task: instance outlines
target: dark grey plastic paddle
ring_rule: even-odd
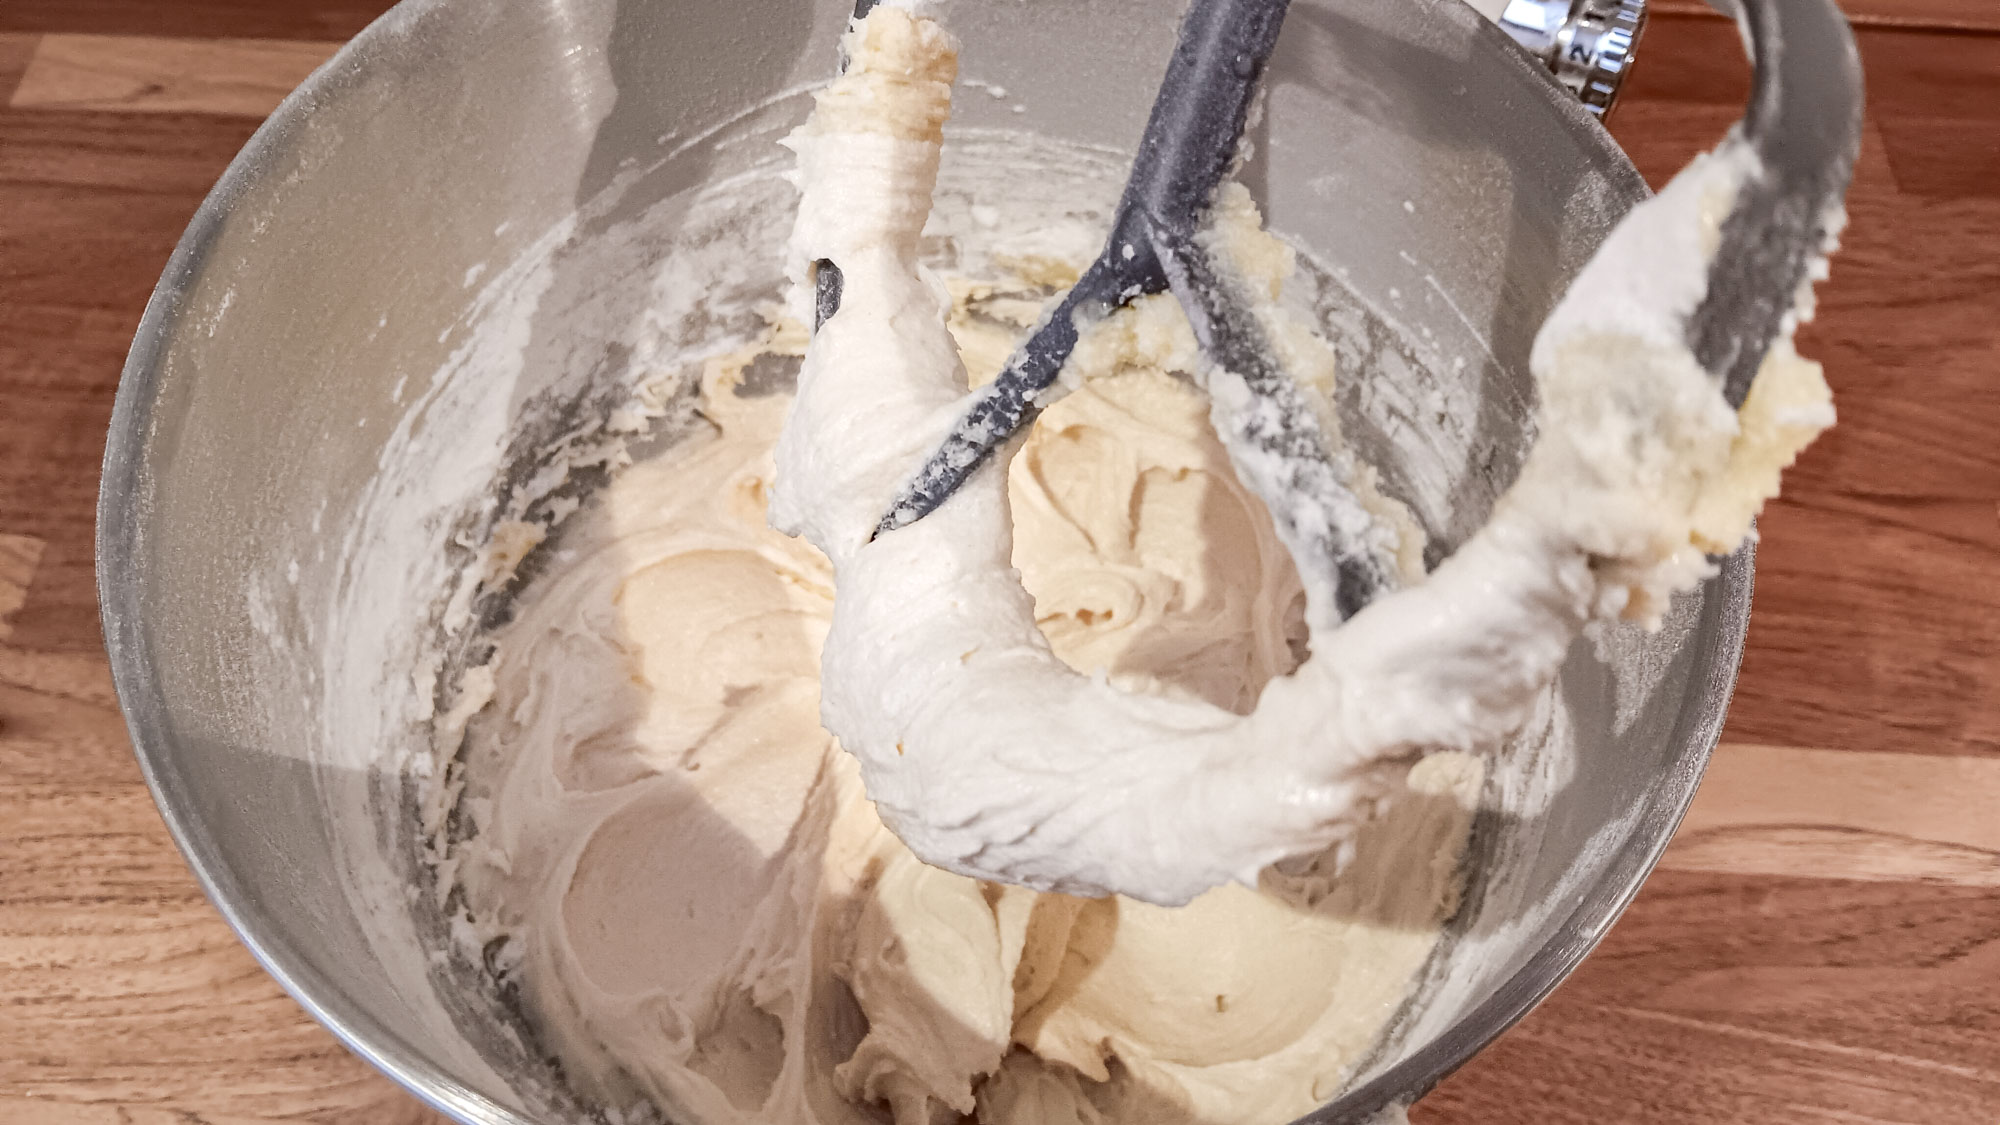
[[[1722,382],[1728,403],[1740,407],[1765,356],[1781,330],[1815,259],[1830,250],[1830,236],[1859,152],[1863,111],[1862,72],[1849,23],[1831,0],[1742,0],[1736,16],[1747,37],[1755,74],[1751,97],[1739,130],[1761,160],[1762,172],[1742,187],[1727,219],[1710,269],[1707,294],[1688,321],[1686,338],[1697,361]]]
[[[1248,298],[1200,239],[1216,188],[1231,167],[1258,83],[1280,30],[1288,0],[1191,0],[1103,252],[1038,324],[993,382],[977,393],[953,430],[909,482],[878,526],[877,535],[913,523],[931,512],[1036,414],[1078,339],[1079,331],[1139,295],[1173,291],[1211,363],[1242,378],[1257,403],[1236,413],[1235,447],[1256,451],[1237,466],[1268,505],[1302,570],[1331,576],[1339,619],[1356,612],[1393,581],[1388,559],[1367,546],[1368,517],[1330,457],[1326,437],[1300,389],[1281,366]],[[1743,0],[1738,12],[1756,69],[1751,102],[1739,129],[1761,159],[1763,171],[1744,186],[1725,222],[1706,297],[1688,320],[1687,339],[1698,361],[1722,382],[1728,402],[1739,407],[1816,257],[1823,253],[1859,147],[1862,79],[1851,32],[1832,0]],[[821,262],[817,277],[817,320],[838,312],[841,280],[836,263]],[[875,2],[861,0],[857,17]]]

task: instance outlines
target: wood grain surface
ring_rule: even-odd
[[[336,45],[323,42],[251,39],[178,39],[138,36],[51,34],[40,37],[10,98],[11,109],[123,112],[185,112],[262,118],[333,53]]]
[[[1868,66],[1870,115],[1845,248],[1802,346],[1826,363],[1842,420],[1805,458],[1766,517],[1748,651],[1724,746],[1665,862],[1602,946],[1555,996],[1414,1110],[1419,1125],[2000,1122],[2000,371],[2000,4],[1990,0],[1850,0]],[[5,0],[0,3],[0,1125],[243,1125],[277,1121],[401,1125],[442,1121],[342,1049],[277,990],[202,898],[160,822],[133,761],[104,664],[90,573],[94,492],[112,393],[142,307],[179,234],[214,179],[281,94],[386,5],[380,0]],[[1734,30],[1694,0],[1660,0],[1614,132],[1656,185],[1727,127],[1747,86]]]

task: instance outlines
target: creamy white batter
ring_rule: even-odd
[[[1738,418],[1684,346],[1679,326],[1701,296],[1715,233],[1754,157],[1739,144],[1697,163],[1620,226],[1540,334],[1532,360],[1542,395],[1539,442],[1487,526],[1426,578],[1380,599],[1337,629],[1323,581],[1306,582],[1311,656],[1293,672],[1270,681],[1246,714],[1188,694],[1140,694],[1064,664],[1036,623],[1035,599],[1015,572],[1005,467],[991,464],[924,521],[870,540],[881,513],[959,414],[968,383],[946,326],[949,297],[917,264],[955,71],[955,44],[934,21],[885,5],[849,33],[849,65],[796,138],[803,195],[793,243],[794,275],[804,289],[808,262],[830,258],[844,271],[843,306],[814,336],[779,448],[772,520],[826,552],[838,594],[821,662],[824,721],[854,756],[883,820],[924,860],[967,875],[1088,896],[1113,891],[1172,905],[1231,881],[1252,885],[1273,861],[1351,843],[1422,756],[1444,750],[1486,753],[1519,728],[1584,624],[1604,618],[1658,619],[1671,595],[1713,572],[1707,554],[1735,548],[1791,458],[1833,419],[1820,370],[1779,343]],[[1268,258],[1269,239],[1238,221],[1213,234],[1249,274]],[[1216,430],[1247,404],[1229,372],[1198,371],[1213,395]],[[1149,328],[1132,332],[1141,351],[1175,346]],[[1233,449],[1240,471],[1255,452]]]
[[[699,408],[709,424],[656,459],[633,466],[565,527],[553,560],[499,634],[488,707],[470,730],[467,803],[480,828],[452,857],[474,917],[575,1083],[616,1105],[644,1096],[689,1121],[863,1122],[879,1106],[904,1125],[975,1115],[980,1122],[1285,1122],[1333,1096],[1400,1006],[1460,893],[1459,861],[1482,779],[1475,759],[1440,754],[1411,773],[1408,798],[1368,830],[1338,882],[1325,855],[1266,873],[1260,889],[1221,887],[1176,910],[1118,898],[1084,900],[977,881],[921,863],[882,823],[864,794],[857,764],[818,725],[817,654],[835,609],[831,568],[813,547],[770,530],[764,511],[786,396],[742,394],[754,352],[800,350],[797,330],[708,365]],[[1100,376],[1046,413],[1011,468],[1009,493],[1018,561],[1038,625],[1060,658],[1133,692],[1241,711],[1292,665],[1302,632],[1301,585],[1262,505],[1239,484],[1208,424],[1206,395],[1148,354],[1100,340]],[[1016,333],[995,322],[1033,313],[1002,284],[953,280],[962,350],[977,378],[991,377]]]

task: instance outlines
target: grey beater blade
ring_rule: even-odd
[[[940,505],[984,462],[1035,416],[1078,340],[1079,331],[1139,296],[1171,291],[1183,306],[1210,361],[1242,379],[1256,406],[1239,414],[1237,437],[1259,452],[1248,483],[1265,497],[1302,566],[1333,577],[1336,607],[1342,618],[1358,609],[1391,581],[1391,561],[1361,544],[1370,524],[1365,510],[1345,484],[1341,467],[1329,459],[1329,444],[1303,393],[1285,373],[1248,299],[1205,249],[1201,238],[1215,192],[1234,160],[1260,78],[1279,34],[1289,0],[1191,0],[1104,248],[1075,284],[1042,318],[996,379],[980,390],[946,439],[903,490],[877,528],[877,535],[913,523]],[[817,315],[821,322],[838,311],[838,264],[818,263]]]
[[[1216,189],[1234,159],[1255,91],[1280,30],[1289,0],[1191,0],[1103,251],[1039,322],[993,382],[975,394],[957,424],[892,504],[875,534],[909,525],[937,508],[1002,445],[1035,417],[1084,328],[1137,297],[1171,290],[1184,309],[1209,362],[1240,379],[1254,402],[1234,414],[1231,447],[1256,452],[1237,468],[1266,503],[1302,570],[1331,578],[1336,619],[1348,618],[1395,582],[1389,554],[1369,541],[1370,517],[1346,482],[1352,467],[1330,447],[1305,394],[1284,370],[1250,300],[1201,240]],[[1751,99],[1738,133],[1760,157],[1762,171],[1742,187],[1722,230],[1705,298],[1689,318],[1685,336],[1699,363],[1722,382],[1727,402],[1737,408],[1796,300],[1814,260],[1829,249],[1834,217],[1858,154],[1862,103],[1860,67],[1851,32],[1832,0],[1739,0],[1738,14],[1756,70]],[[816,274],[816,324],[838,312],[842,279],[836,263],[820,261]],[[860,0],[857,18],[874,5]]]
[[[1794,307],[1813,261],[1828,251],[1836,211],[1844,197],[1860,147],[1863,104],[1861,66],[1848,22],[1831,0],[1739,0],[1737,18],[1746,35],[1755,72],[1752,94],[1739,132],[1761,160],[1762,171],[1742,187],[1723,226],[1719,246],[1710,264],[1707,294],[1688,320],[1686,338],[1699,364],[1722,381],[1727,402],[1740,407],[1760,366]]]

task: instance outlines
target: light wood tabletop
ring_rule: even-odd
[[[1553,998],[1416,1107],[1419,1125],[2000,1122],[2000,1],[1850,0],[1868,72],[1870,114],[1845,247],[1802,348],[1827,364],[1841,423],[1806,455],[1765,517],[1748,651],[1723,747],[1668,857],[1605,943]],[[117,374],[148,295],[189,217],[228,161],[284,93],[385,6],[382,0],[0,0],[0,1124],[14,1125],[239,1125],[277,1121],[401,1125],[442,1120],[338,1046],[265,976],[198,892],[140,780],[108,680],[92,583],[93,503]],[[1614,132],[1655,185],[1717,137],[1741,107],[1747,77],[1734,29],[1692,0],[1660,0]]]

